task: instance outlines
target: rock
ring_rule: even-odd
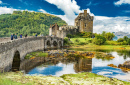
[[[129,60],[125,62],[124,61],[123,67],[125,67],[129,69],[130,69],[130,60]]]
[[[130,71],[130,60],[127,61],[122,64],[119,64],[118,67],[119,68],[125,71]]]

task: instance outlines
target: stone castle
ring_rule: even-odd
[[[84,13],[81,13],[76,17],[75,22],[75,26],[73,26],[65,25],[60,27],[56,24],[52,25],[50,25],[49,32],[49,36],[54,36],[62,38],[66,37],[67,34],[72,34],[72,35],[77,33],[80,32],[92,32],[93,34],[93,21],[94,17],[89,15],[89,13],[87,13],[87,10],[84,10]]]

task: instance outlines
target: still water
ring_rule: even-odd
[[[37,66],[36,66],[30,70],[30,68],[27,72],[28,75],[34,75],[38,74],[45,75],[60,76],[64,74],[75,74],[79,72],[90,72],[95,73],[97,74],[106,76],[111,78],[115,78],[126,81],[130,81],[130,73],[126,72],[124,72],[120,69],[116,68],[113,68],[106,65],[111,64],[113,64],[117,66],[120,64],[123,64],[125,61],[130,60],[130,51],[109,51],[101,50],[99,51],[98,49],[99,52],[103,52],[102,51],[108,53],[112,54],[115,58],[111,60],[104,60],[95,58],[89,59],[81,59],[81,58],[74,60],[62,60],[58,59],[48,62],[42,63]]]

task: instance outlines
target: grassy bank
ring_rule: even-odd
[[[7,73],[5,73],[0,75],[0,85],[24,85],[22,84],[27,85],[102,85],[100,84],[105,85],[130,85],[130,82],[127,82],[119,80],[114,78],[110,78],[99,75],[93,73],[83,72],[85,73],[71,74],[66,74],[60,77],[46,76],[31,76],[25,75],[20,72],[15,73],[11,72]]]
[[[70,48],[78,48],[91,49],[89,50],[96,49],[102,49],[106,50],[104,49],[111,50],[130,50],[130,45],[119,45],[121,44],[116,41],[107,41],[103,44],[105,45],[96,45],[92,43],[92,38],[70,38],[70,43],[68,44],[72,47]]]
[[[91,50],[96,49],[109,50],[130,50],[130,46],[126,45],[96,45],[89,43],[91,44],[83,45],[76,45],[69,47],[72,48],[82,48]]]
[[[25,58],[26,59],[37,57],[45,57],[49,54],[41,51],[36,51],[38,52],[32,52],[26,55]]]

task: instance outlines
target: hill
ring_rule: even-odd
[[[54,24],[56,23],[60,26],[64,25],[65,24],[67,23],[60,18],[56,16],[45,13],[35,12],[22,11],[24,12],[18,11],[14,11],[13,14],[4,14],[0,15],[0,37],[8,37],[12,34],[11,33],[15,34],[16,32],[18,35],[23,34],[23,35],[27,34],[31,36],[35,34],[36,32],[39,36],[39,34],[47,35],[49,32],[49,30],[50,24]]]
[[[129,38],[130,38],[130,34],[125,32],[120,31],[118,32],[114,32],[115,38],[114,36],[114,40],[116,40],[120,38],[124,38],[122,37],[127,36]]]

